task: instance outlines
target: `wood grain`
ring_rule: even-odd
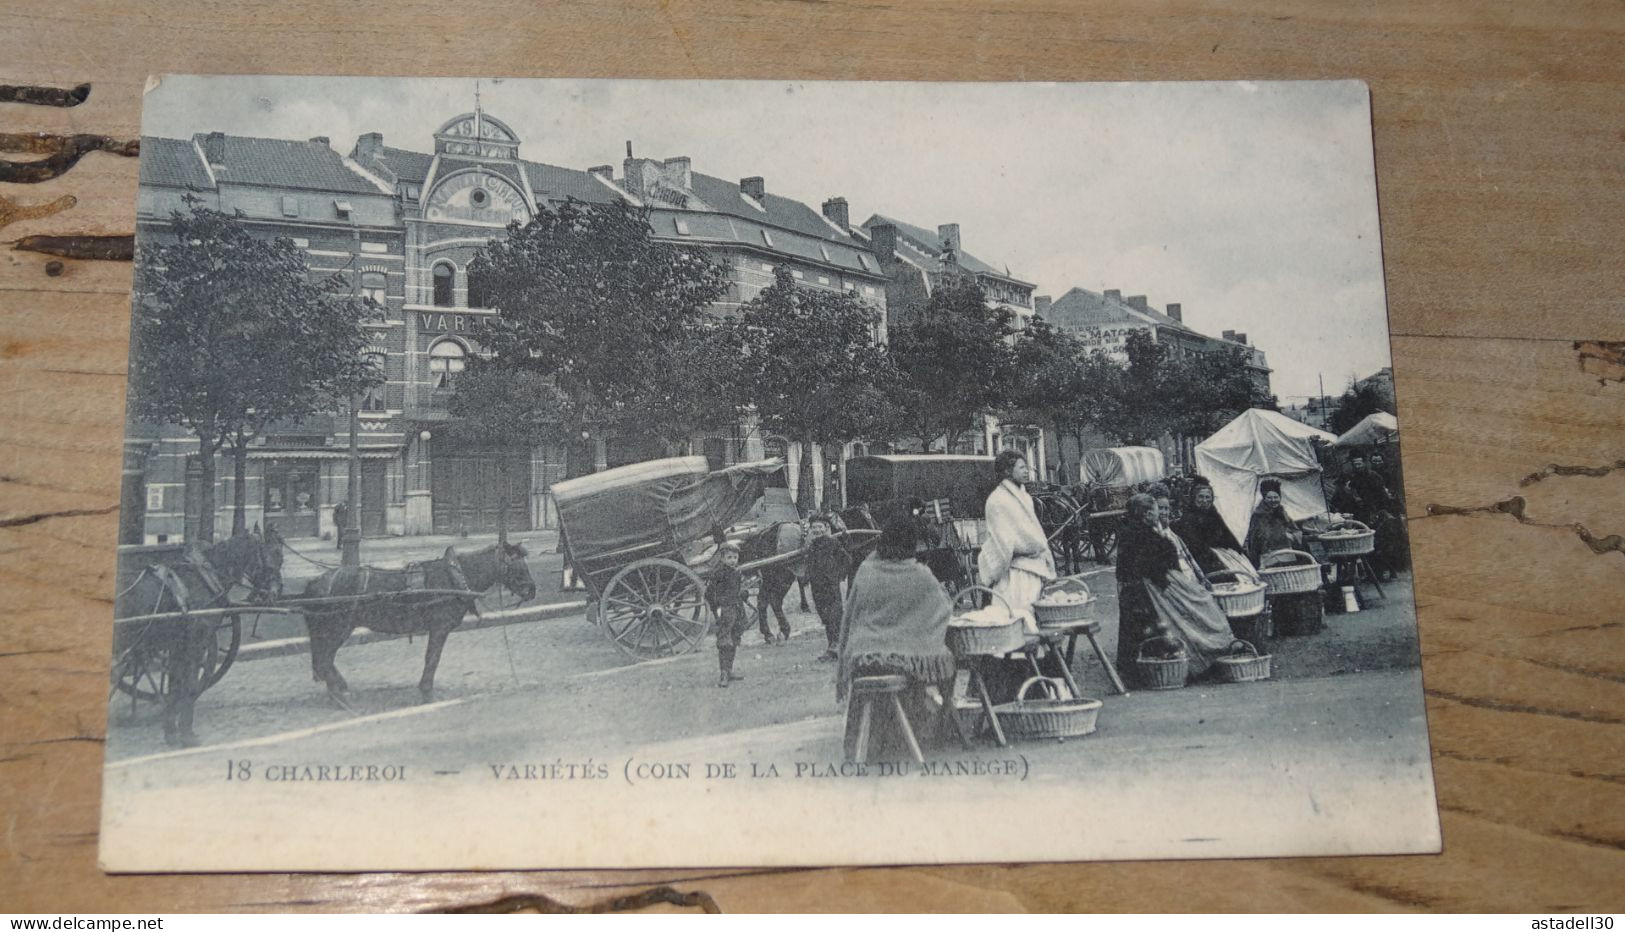
[[[1109,80],[1362,78],[1371,85],[1387,274],[1430,717],[1446,849],[1441,857],[943,867],[775,872],[597,872],[105,877],[95,865],[130,265],[68,260],[50,277],[47,256],[0,250],[0,578],[9,608],[0,628],[0,904],[22,911],[418,910],[536,891],[577,907],[659,883],[708,892],[727,910],[1621,910],[1625,895],[1625,552],[1595,552],[1580,535],[1625,534],[1625,471],[1519,482],[1551,465],[1601,467],[1625,457],[1625,386],[1585,367],[1575,342],[1625,340],[1619,232],[1625,221],[1625,8],[1616,2],[1514,3],[1102,2],[657,2],[512,4],[491,2],[175,2],[157,6],[62,0],[13,0],[0,15],[0,85],[93,86],[85,103],[68,109],[0,102],[0,131],[136,136],[142,87],[149,74],[181,72],[963,80]],[[135,161],[93,151],[59,179],[0,189],[20,206],[76,197],[72,208],[9,224],[0,238],[132,232]],[[1486,506],[1523,494],[1523,520],[1501,511],[1423,518],[1425,505]]]

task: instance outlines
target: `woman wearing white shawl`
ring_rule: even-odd
[[[985,508],[987,528],[978,559],[978,569],[981,582],[1005,598],[1015,614],[1023,616],[1028,633],[1038,633],[1031,609],[1045,583],[1057,575],[1046,535],[1037,517],[1032,499],[1023,486],[1029,474],[1025,458],[1013,451],[1004,451],[995,459],[994,468],[999,484],[988,497]]]

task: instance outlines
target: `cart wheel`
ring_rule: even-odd
[[[685,654],[701,644],[711,624],[711,614],[704,600],[704,585],[699,576],[683,564],[667,559],[647,559],[635,562],[618,571],[604,589],[598,613],[604,631],[618,648],[637,661]]]
[[[142,630],[131,638],[132,643],[115,658],[112,671],[114,687],[137,701],[159,701],[168,689],[166,666],[168,647],[162,636],[164,622],[152,621],[143,626]],[[220,681],[234,662],[240,648],[242,628],[239,615],[220,617],[214,624],[211,640],[201,659],[200,693]]]

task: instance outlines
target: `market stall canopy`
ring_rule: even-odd
[[[1367,446],[1392,442],[1398,438],[1398,424],[1395,415],[1379,411],[1366,417],[1335,441],[1335,445],[1341,447],[1350,447]]]
[[[1320,479],[1321,468],[1313,445],[1316,440],[1328,443],[1337,441],[1335,436],[1274,412],[1250,408],[1195,448],[1197,472],[1212,482],[1217,510],[1237,539],[1245,539],[1253,510],[1258,501],[1258,486],[1263,477],[1275,477],[1281,481],[1283,504],[1289,517],[1297,521],[1327,511]]]
[[[876,505],[910,499],[931,500],[948,499],[954,516],[960,518],[979,518],[983,516],[985,501],[994,484],[993,457],[938,454],[891,454],[854,457],[845,463],[846,500],[853,505]],[[884,521],[883,514],[876,513],[874,518]]]
[[[551,491],[572,553],[581,556],[606,554],[645,544],[660,543],[673,547],[708,536],[714,528],[724,528],[739,521],[762,495],[767,476],[783,468],[783,461],[774,459],[736,465],[712,472],[703,455],[646,461],[554,484]]]
[[[1117,488],[1133,486],[1139,483],[1161,481],[1165,476],[1165,464],[1161,450],[1149,447],[1121,447],[1089,450],[1083,454],[1084,482],[1091,485]]]

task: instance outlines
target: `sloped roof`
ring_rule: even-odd
[[[651,227],[657,236],[675,239],[690,239],[702,242],[725,242],[793,256],[877,278],[882,277],[878,265],[869,251],[850,240],[844,242],[814,238],[795,231],[774,227],[762,221],[754,221],[717,212],[655,207],[650,214]],[[680,219],[687,228],[688,233],[679,233],[676,224]],[[765,230],[771,238],[771,245],[762,235]],[[862,255],[869,255],[869,264],[865,265]]]
[[[899,235],[920,254],[917,258],[923,257],[934,261],[940,258],[942,238],[931,230],[883,215],[875,214],[861,225],[864,229],[872,234],[872,227],[879,224],[889,224],[897,228]],[[962,268],[977,274],[985,274],[1026,285],[1031,285],[1008,272],[995,267],[961,248],[956,251],[958,263]]]
[[[541,163],[525,161],[523,165],[535,195],[540,199],[562,200],[568,196],[583,201],[597,203],[608,203],[618,199],[618,195],[587,172]]]
[[[431,155],[385,146],[381,149],[381,157],[378,161],[382,162],[400,181],[421,184],[425,179],[433,160]]]
[[[1195,333],[1191,328],[1161,312],[1151,309],[1142,310],[1121,299],[1112,298],[1080,287],[1074,287],[1053,302],[1041,316],[1053,325],[1063,327],[1085,327],[1116,323],[1137,322]]]
[[[860,242],[849,234],[842,232],[823,217],[821,213],[802,202],[766,191],[760,202],[765,210],[759,210],[744,199],[738,184],[697,172],[692,172],[690,188],[707,206],[716,211],[756,223],[762,223],[825,241],[853,245]]]
[[[224,161],[214,169],[218,182],[316,190],[344,193],[376,195],[380,193],[376,185],[346,166],[338,153],[322,142],[225,135],[224,140]],[[206,134],[197,134],[192,138],[200,146],[206,146]]]
[[[161,137],[145,137],[141,138],[139,166],[139,184],[179,187],[197,190],[212,189],[213,185],[198,153],[190,140],[180,140]]]

